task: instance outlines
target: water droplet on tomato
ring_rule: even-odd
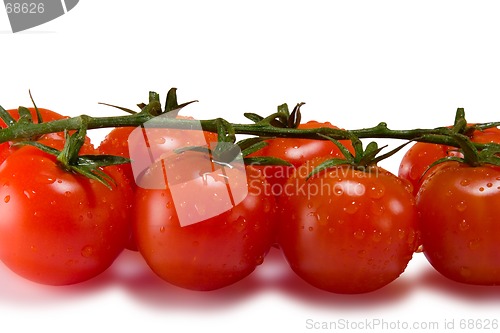
[[[464,212],[467,208],[467,204],[463,201],[459,202],[456,206],[456,209],[460,212]]]
[[[258,256],[256,259],[255,263],[257,264],[255,265],[261,265],[263,263],[264,259],[264,257],[262,256]]]
[[[464,179],[460,181],[460,185],[463,186],[468,186],[470,184],[470,180],[466,179]]]
[[[490,188],[494,185],[491,183],[487,183],[487,187]]]
[[[67,191],[63,194],[67,197],[71,196],[72,193],[69,191]]]
[[[377,186],[372,186],[369,193],[370,197],[374,199],[379,199],[383,197],[385,193],[385,187],[381,185]]]
[[[372,236],[372,240],[376,242],[380,242],[382,238],[382,233],[379,231],[377,231],[375,230]]]
[[[354,238],[360,240],[364,239],[365,235],[365,231],[363,230],[356,230],[358,231],[354,232]]]
[[[165,232],[165,226],[161,226],[159,230],[160,230],[161,233]]]
[[[406,231],[402,229],[399,229],[398,232],[398,236],[400,240],[401,238],[401,240],[405,238],[406,235]]]
[[[355,214],[358,210],[357,202],[353,201],[345,207],[344,208],[343,210],[348,214]]]
[[[311,203],[310,200],[307,204],[307,208],[310,209],[313,207],[312,201]]]
[[[485,191],[484,190],[484,187],[480,187],[479,190],[481,192]]]
[[[9,196],[11,195],[8,195],[4,197],[4,202],[7,203],[9,202],[11,197]]]
[[[84,247],[83,247],[81,251],[81,255],[86,258],[87,258],[91,257],[94,253],[94,251],[95,251],[93,247],[89,245],[88,245]]]
[[[234,221],[236,228],[236,229],[238,232],[242,232],[244,231],[247,224],[247,220],[242,216],[240,216]]]
[[[472,274],[472,272],[470,268],[463,266],[460,268],[460,272],[461,276],[466,278],[471,276]]]
[[[466,231],[470,228],[470,224],[464,219],[463,220],[459,222],[459,229],[462,231]]]
[[[332,234],[335,232],[335,228],[332,227],[328,229],[328,231],[331,235]]]
[[[308,228],[308,229],[311,233],[314,229],[312,226]]]

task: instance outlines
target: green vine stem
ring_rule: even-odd
[[[142,110],[136,113],[124,108],[119,108],[133,114],[128,115],[109,117],[96,117],[85,115],[42,123],[25,122],[27,121],[13,123],[8,127],[0,130],[0,142],[15,141],[35,137],[40,135],[68,130],[78,130],[84,127],[90,129],[121,127],[136,127],[147,123],[148,127],[191,129],[201,128],[206,131],[221,133],[221,124],[223,124],[225,133],[231,136],[242,134],[263,137],[302,138],[322,140],[328,139],[343,140],[355,137],[360,139],[372,138],[399,139],[448,145],[461,148],[464,144],[456,139],[456,127],[463,129],[465,121],[463,109],[458,109],[455,124],[460,124],[460,126],[425,129],[394,130],[389,128],[383,121],[374,127],[350,130],[335,129],[323,127],[312,129],[303,129],[292,127],[279,127],[272,124],[276,117],[283,117],[282,110],[270,116],[257,118],[257,115],[253,115],[256,122],[248,124],[233,124],[222,118],[203,120],[178,119],[174,116],[162,117],[157,117],[171,111],[175,115],[179,108],[187,105],[191,102],[178,105],[175,94],[175,90],[170,89],[169,94],[171,100],[167,99],[165,110],[161,109],[158,94],[151,92],[149,104],[139,104]],[[479,130],[500,125],[500,122],[491,122],[472,126],[473,129]],[[474,148],[479,151],[485,148],[490,148],[494,145],[497,149],[500,145],[473,143]],[[176,98],[173,106],[172,98]]]

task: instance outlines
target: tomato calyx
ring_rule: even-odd
[[[365,149],[361,140],[350,131],[346,131],[348,137],[352,142],[354,150],[354,154],[349,151],[341,142],[327,135],[317,134],[321,136],[337,145],[337,146],[343,155],[343,158],[338,158],[328,159],[321,163],[312,170],[307,179],[321,172],[331,168],[343,165],[347,165],[357,170],[369,172],[372,167],[376,166],[378,162],[393,155],[413,141],[412,139],[386,153],[381,155],[378,154],[388,145],[379,147],[378,143],[374,141],[368,143]]]
[[[68,171],[76,173],[97,181],[101,183],[111,190],[111,184],[114,184],[114,179],[102,170],[103,167],[114,165],[129,163],[129,159],[120,156],[108,155],[79,155],[81,148],[85,142],[86,134],[86,129],[84,127],[71,135],[65,132],[65,142],[62,150],[50,147],[38,141],[22,141],[15,144],[17,146],[21,146],[28,145],[33,146],[48,154],[55,156],[59,166]]]

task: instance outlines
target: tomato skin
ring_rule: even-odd
[[[413,185],[413,193],[416,195],[426,176],[431,173],[430,166],[439,159],[452,156],[461,156],[456,147],[429,143],[417,142],[409,149],[403,157],[399,166],[398,177],[399,177],[408,181]],[[469,137],[474,143],[500,143],[500,129],[494,127],[481,130],[475,130]]]
[[[307,172],[296,173],[287,182],[290,191],[287,196],[281,197],[278,203],[283,213],[280,217],[277,240],[290,266],[294,272],[311,285],[330,292],[348,294],[369,292],[383,287],[398,277],[404,270],[419,244],[417,225],[417,213],[413,197],[404,184],[397,177],[382,169],[374,168],[368,173],[344,166],[330,169],[306,181]]]
[[[500,285],[500,253],[498,249],[500,242],[500,224],[498,220],[500,213],[500,167],[488,166],[472,167],[454,162],[447,162],[425,180],[417,196],[417,202],[424,254],[435,269],[448,278],[462,283],[484,285]]]
[[[45,122],[67,118],[60,114],[51,110],[42,108],[38,108],[43,121]],[[0,144],[0,164],[16,149],[11,146],[12,142],[4,142]],[[46,139],[52,141],[53,139],[58,140],[64,140],[64,133],[51,133],[42,136],[41,139]],[[10,109],[6,110],[15,120],[19,120],[20,117],[18,109]],[[28,108],[32,117],[34,123],[38,123],[37,116],[35,108]],[[7,127],[4,121],[0,118],[0,128],[5,128]]]
[[[148,164],[152,163],[150,156],[159,157],[163,155],[170,154],[176,149],[189,146],[207,146],[213,142],[217,142],[217,134],[209,132],[191,131],[172,128],[149,128],[145,129],[140,127],[119,127],[111,130],[100,144],[98,148],[99,153],[131,158],[131,152],[144,151],[148,158],[143,158]],[[105,168],[109,170],[115,170],[122,173],[129,179],[129,183],[134,193],[137,188],[132,163],[118,165]],[[126,249],[137,251],[137,247],[132,225],[131,224],[130,229],[131,236]],[[178,118],[185,119],[194,119],[189,117],[184,117],[178,116]]]
[[[125,221],[130,215],[130,205],[126,205],[125,193],[127,186],[113,185],[111,191],[99,182],[65,171],[56,164],[55,158],[33,147],[28,146],[21,148],[10,155],[0,167],[0,258],[11,270],[27,279],[43,284],[54,285],[66,285],[82,282],[96,276],[108,268],[124,248],[128,235],[128,226]],[[121,184],[120,174],[113,175],[116,183]]]
[[[267,156],[276,157],[289,162],[293,166],[261,166],[259,167],[263,172],[267,180],[271,186],[271,190],[277,195],[282,194],[283,186],[289,177],[293,174],[293,170],[297,168],[304,163],[314,158],[319,157],[328,156],[332,158],[336,157],[340,158],[344,157],[339,148],[332,142],[328,140],[300,139],[301,138],[276,138],[267,141],[267,146],[266,146],[251,156]],[[328,122],[309,121],[298,126],[299,129],[311,129],[323,127],[337,129],[339,128]],[[341,140],[340,142],[352,153],[354,150],[350,140]]]
[[[179,156],[173,156],[155,164],[145,176],[156,183],[155,169],[169,168],[172,163],[177,163],[179,182],[183,184],[187,200],[194,200],[196,209],[191,210],[193,217],[202,220],[197,223],[181,226],[179,207],[185,205],[186,201],[177,202],[173,195],[171,183],[163,189],[149,189],[139,187],[136,192],[136,210],[135,229],[138,248],[152,270],[165,281],[180,287],[193,290],[214,290],[230,285],[249,275],[264,259],[272,244],[275,234],[275,198],[265,193],[265,180],[256,168],[246,167],[246,177],[241,166],[225,168],[226,178],[231,180],[236,187],[248,185],[248,193],[242,201],[233,206],[229,205],[220,214],[205,218],[205,210],[214,206],[225,206],[224,202],[220,199],[227,190],[227,185],[220,179],[214,181],[202,182],[201,175],[219,170],[218,165],[207,166],[205,154],[194,152],[185,152]],[[207,190],[213,192],[206,194]]]

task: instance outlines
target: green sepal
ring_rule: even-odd
[[[120,110],[130,114],[136,114],[137,112],[127,108],[114,105],[106,103],[103,103],[101,102],[97,104],[99,104],[108,106],[119,109]],[[146,106],[145,104],[144,107]]]
[[[28,108],[21,106],[18,109],[19,115],[19,119],[17,123],[21,124],[26,123],[33,123],[33,119],[32,118],[31,113]]]
[[[260,137],[251,137],[253,138],[243,139],[245,140],[240,140],[237,144],[240,148],[243,156],[245,157],[249,155],[258,151],[268,145],[266,141],[264,141],[270,138]]]
[[[349,163],[353,163],[355,162],[354,157],[352,154],[340,141],[328,136],[318,133],[319,136],[327,139],[336,145],[339,149],[344,157]]]
[[[343,165],[348,165],[354,167],[356,166],[351,163],[351,162],[344,159],[343,159],[333,158],[335,159],[330,159],[323,162],[314,168],[308,175],[306,179],[307,180],[313,176],[319,173],[328,169]]]
[[[0,118],[3,120],[7,127],[9,127],[15,124],[16,124],[16,120],[1,106],[0,107]]]
[[[255,123],[258,123],[264,119],[265,118],[255,113],[244,113],[244,116],[248,119]]]
[[[37,123],[43,123],[43,119],[41,114],[34,100],[30,90],[29,91],[29,95],[34,107],[37,117]]]

